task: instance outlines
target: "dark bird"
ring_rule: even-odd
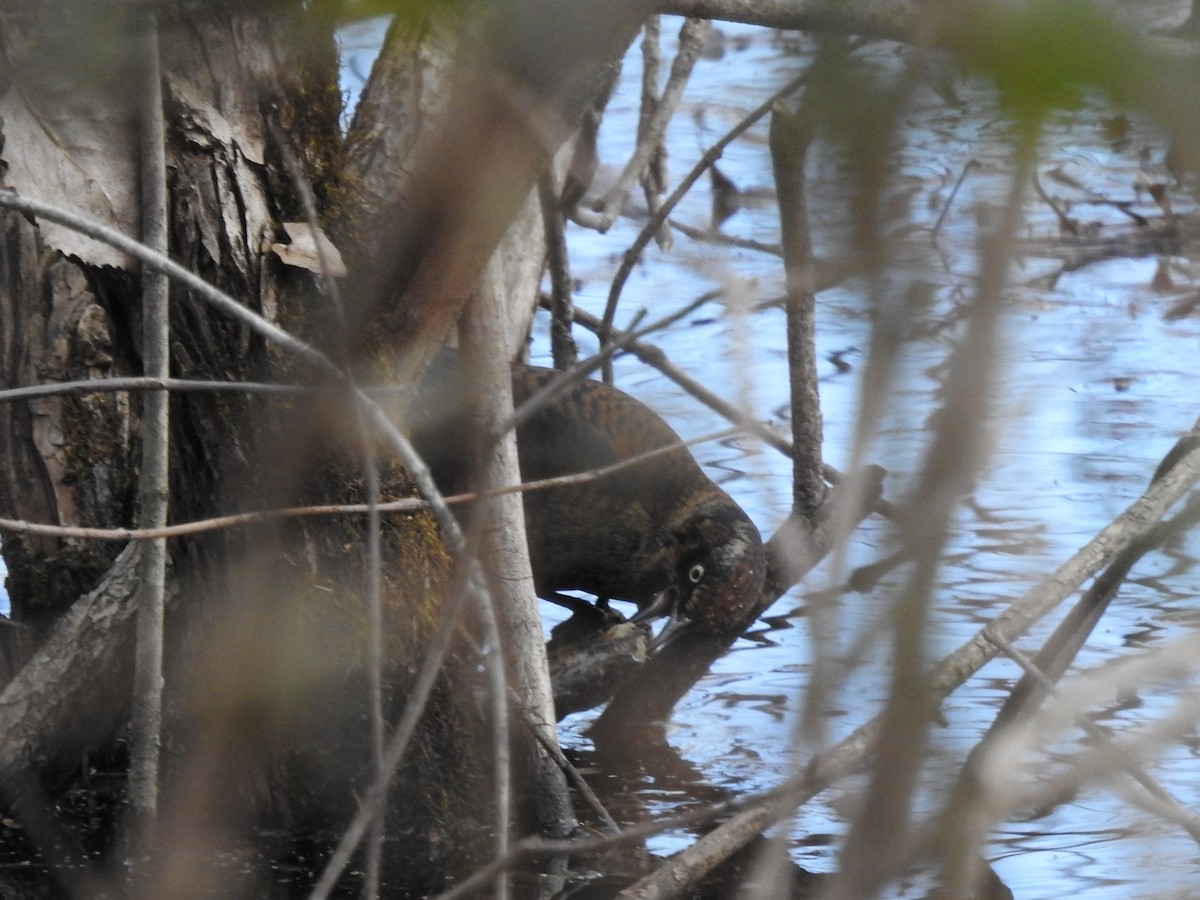
[[[521,476],[525,482],[597,470],[659,448],[675,448],[591,480],[524,493],[524,505],[533,574],[539,596],[550,597],[555,591],[584,590],[599,598],[632,601],[640,609],[634,619],[671,618],[656,642],[661,647],[682,630],[728,636],[740,633],[754,615],[766,567],[763,543],[756,527],[732,498],[706,476],[671,427],[645,405],[617,389],[591,380],[580,382],[545,405],[517,429]],[[437,423],[417,429],[417,445],[441,483],[454,490],[463,486],[465,473],[461,379],[454,354],[442,354],[417,398],[424,420]],[[513,366],[514,402],[518,405],[562,374],[548,368]]]

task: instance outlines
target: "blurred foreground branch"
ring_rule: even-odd
[[[1143,538],[1176,502],[1200,480],[1200,448],[1192,448],[1134,502],[1081,549],[1023,595],[955,651],[942,659],[924,679],[932,704],[937,705],[1000,652],[999,645],[1016,640],[1081,585],[1083,581],[1125,549]],[[830,749],[813,758],[804,771],[791,778],[771,799],[738,813],[673,857],[669,864],[621,894],[625,900],[664,900],[673,896],[679,885],[705,873],[735,853],[740,847],[824,789],[869,764],[881,732],[882,716],[876,716]]]

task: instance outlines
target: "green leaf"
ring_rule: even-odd
[[[978,2],[953,4],[954,17],[945,19],[942,44],[952,50],[969,69],[990,76],[1000,89],[1002,102],[1021,119],[1039,119],[1052,110],[1078,106],[1085,91],[1099,89],[1120,101],[1141,78],[1149,63],[1140,36],[1086,0],[1034,0],[1022,3]]]

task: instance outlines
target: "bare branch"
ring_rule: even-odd
[[[1011,643],[1079,587],[1087,577],[1145,532],[1200,479],[1200,447],[1193,447],[1123,512],[1076,553],[980,630],[975,636],[939,662],[925,679],[932,701],[939,703],[998,653],[998,643],[990,639],[991,634]],[[836,781],[861,769],[872,755],[881,732],[881,716],[876,716],[826,751],[813,758],[803,772],[790,779],[780,792],[787,792],[787,802],[780,802],[778,793],[760,799],[672,858],[672,865],[682,871],[692,870],[697,859],[703,859],[705,872],[729,856],[742,844],[727,839],[730,834],[755,836]],[[620,895],[641,900],[672,897],[676,869],[661,869]],[[714,857],[709,851],[716,844],[725,850]]]
[[[551,322],[550,329],[553,365],[565,371],[574,367],[578,356],[578,350],[571,332],[574,312],[573,306],[569,256],[565,236],[565,221],[553,172],[549,170],[539,178],[538,187],[545,232],[546,262],[551,289]]]
[[[634,242],[624,253],[621,264],[613,280],[598,332],[602,345],[612,340],[612,326],[621,292],[643,251],[665,220],[704,172],[720,158],[725,148],[769,112],[777,101],[792,94],[807,82],[809,74],[805,72],[793,79],[766,99],[710,147],[645,225]],[[864,42],[858,42],[849,49],[856,49]]]
[[[638,121],[638,146],[642,144],[660,106],[659,87],[661,63],[661,16],[649,16],[643,28],[642,53],[642,90]],[[647,208],[652,214],[656,211],[665,192],[667,182],[665,128],[655,145],[640,177]],[[665,223],[656,236],[657,244],[664,250],[670,250],[672,243],[670,229]],[[680,46],[682,50],[684,32],[682,28]]]
[[[6,739],[0,742],[0,783],[7,790],[23,783],[33,762],[61,753],[79,752],[113,732],[128,712],[127,701],[118,703],[107,693],[111,679],[96,678],[96,672],[117,672],[117,682],[131,683],[133,675],[133,658],[129,651],[135,628],[142,544],[131,544],[122,551],[98,585],[57,620],[46,642],[0,693],[0,723]],[[46,685],[80,685],[80,691],[46,703]],[[97,629],[106,629],[114,633],[108,641],[93,640]],[[43,742],[52,738],[54,747]]]
[[[644,123],[639,123],[638,143],[633,154],[616,182],[597,206],[600,230],[605,232],[619,214],[633,185],[643,177],[656,150],[661,144],[668,123],[675,110],[710,29],[706,20],[688,19],[681,28],[678,48],[667,84]]]
[[[923,4],[904,0],[787,0],[659,0],[656,6],[660,13],[690,16],[790,30],[817,31],[857,35],[872,38],[885,38],[913,42],[916,38],[922,15]]]
[[[1027,671],[1008,696],[990,727],[968,756],[950,798],[932,830],[937,836],[930,838],[942,862],[944,880],[951,893],[965,889],[964,885],[975,877],[978,851],[991,824],[992,803],[979,802],[985,779],[983,769],[997,741],[1029,719],[1067,669],[1136,561],[1157,546],[1193,527],[1200,518],[1200,498],[1193,496],[1182,512],[1167,521],[1160,522],[1120,551],[1056,628],[1033,660],[1029,660],[1001,636],[989,633],[986,638],[1019,663]],[[1160,803],[1169,803],[1169,798],[1136,769],[1132,773]],[[1092,723],[1081,716],[1080,723],[1091,735]],[[1189,832],[1200,838],[1200,831]]]
[[[790,459],[793,451],[792,442],[767,425],[749,417],[735,406],[712,392],[670,362],[660,348],[634,340],[625,340],[623,336],[619,338],[622,347],[662,373],[692,396],[742,429],[780,452]],[[576,310],[576,319],[580,324],[598,334],[604,329],[602,321],[583,310]],[[881,499],[876,499],[873,510],[888,518],[894,520],[898,518],[898,513],[893,504]],[[846,476],[830,465],[822,463],[822,473],[831,484],[839,484]]]
[[[326,504],[247,512],[177,524],[155,529],[103,528],[49,525],[5,518],[0,518],[0,530],[49,536],[122,542],[170,538],[281,519],[353,514],[368,514],[372,508],[369,504]],[[470,503],[482,498],[583,483],[606,476],[654,457],[676,451],[680,448],[723,439],[741,433],[741,428],[731,427],[654,449],[598,469],[504,487],[488,493],[469,492],[441,497],[442,503],[447,506]],[[431,501],[418,498],[401,498],[376,504],[379,513],[408,513],[434,508]]]
[[[497,424],[497,434],[502,435],[517,428],[539,410],[610,360],[616,353],[635,342],[641,337],[669,326],[720,295],[720,290],[704,294],[682,308],[639,330],[634,330],[644,315],[644,311],[639,313],[630,326],[619,338],[588,359],[576,364],[574,368],[531,396],[507,418]]]
[[[285,395],[289,396],[311,392],[314,388],[297,385],[245,382],[178,379],[169,377],[129,376],[50,383],[0,390],[0,403],[74,394],[154,391],[237,392]]]
[[[367,672],[373,765],[376,778],[384,778],[385,725],[383,703],[383,655],[382,570],[379,467],[375,446],[360,401],[354,404],[354,422],[361,448],[368,499],[367,522],[367,598],[368,623]],[[321,283],[333,309],[337,332],[335,343],[343,361],[350,353],[348,319],[325,242],[317,239],[315,246]],[[304,180],[302,168],[276,123],[271,121],[270,132],[302,203],[307,225],[314,234],[320,233],[320,223],[311,186]],[[367,852],[364,893],[367,900],[378,898],[382,867],[383,817],[375,817]],[[352,375],[347,371],[346,380],[358,390]]]
[[[163,632],[165,620],[166,539],[148,540],[141,558],[133,697],[130,793],[138,845],[149,842],[157,818],[163,694]],[[168,249],[168,208],[165,134],[157,26],[154,11],[145,7],[140,13],[141,92],[140,137],[142,238],[146,246],[164,256]],[[165,389],[147,392],[143,404],[141,473],[139,484],[139,525],[146,529],[162,528],[167,522],[170,496],[169,475],[170,445],[169,394]],[[145,267],[142,274],[143,354],[144,374],[161,380],[169,376],[170,338],[169,282],[163,273]]]
[[[651,217],[631,246],[624,253],[621,264],[614,278],[598,332],[603,346],[612,341],[612,326],[621,292],[642,253],[669,215],[695,183],[711,165],[719,159],[724,148],[770,111],[775,101],[792,93],[804,84],[808,77],[806,73],[795,78],[761,104],[713,145],[702,157]]]
[[[1121,765],[1156,801],[1155,812],[1183,829],[1200,845],[1200,817],[1188,810],[1167,792],[1158,781],[1151,776],[1140,763],[1139,757],[1117,752],[1109,733],[1099,727],[1086,714],[1080,714],[1075,722],[1088,736],[1097,748],[1117,754]],[[1028,677],[1036,681],[1047,694],[1054,695],[1056,683],[1030,659],[1017,648],[996,635],[989,635],[989,639],[995,641],[1002,651],[1021,667]]]

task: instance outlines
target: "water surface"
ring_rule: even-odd
[[[1196,289],[1189,262],[1179,258],[1168,289],[1151,289],[1159,258],[1118,258],[1047,280],[1059,263],[1032,254],[1015,267],[1006,299],[994,400],[986,409],[990,451],[974,491],[957,514],[939,577],[932,657],[951,651],[1093,536],[1141,493],[1160,458],[1200,414],[1199,319],[1166,317],[1168,306]],[[954,78],[957,106],[929,87],[917,88],[895,134],[892,217],[894,262],[885,274],[884,302],[898,303],[916,285],[927,303],[901,312],[908,333],[888,413],[870,460],[887,468],[886,496],[902,503],[932,436],[930,417],[943,391],[947,356],[963,333],[954,316],[974,290],[979,226],[1004,198],[1011,169],[1011,129],[985,84]],[[679,705],[670,727],[670,743],[712,785],[740,792],[766,789],[788,770],[795,716],[812,660],[805,596],[831,584],[825,565],[782,599]],[[625,289],[618,323],[645,307],[656,317],[717,286],[736,284],[750,311],[739,315],[715,302],[657,339],[674,363],[727,397],[746,384],[757,417],[788,433],[784,313],[757,304],[782,294],[782,264],[769,254],[692,242],[678,234],[671,253],[652,247]],[[997,871],[1019,897],[1185,896],[1196,884],[1200,851],[1179,829],[1153,820],[1099,785],[1046,814],[1000,827],[988,849]],[[672,184],[726,127],[801,68],[804,59],[767,32],[727,25],[725,56],[700,62],[668,140]],[[1112,138],[1115,110],[1093,97],[1078,110],[1056,116],[1043,136],[1039,174],[1053,194],[1065,173],[1107,198],[1128,200],[1149,217],[1157,210],[1133,190],[1139,171],[1158,172],[1165,144],[1150,123],[1130,115],[1118,140]],[[1141,561],[1077,661],[1085,669],[1195,630],[1200,535]],[[872,320],[868,286],[859,278],[819,294],[817,334],[826,460],[844,466],[858,409],[859,378]],[[946,726],[935,730],[922,806],[928,810],[994,716],[1020,670],[997,659],[945,703]],[[696,457],[770,535],[790,508],[790,463],[774,451],[741,438],[697,447]],[[843,152],[825,142],[815,146],[809,168],[814,242],[818,253],[833,257],[846,248],[854,230],[848,202],[855,185]],[[641,227],[637,217],[622,220],[604,237],[575,228],[571,236],[573,274],[581,281],[576,303],[599,315],[620,256]],[[846,807],[862,784],[848,783],[825,793],[801,810],[793,829],[793,859],[813,871],[833,871]],[[654,407],[686,438],[719,429],[723,421],[636,359],[621,359],[615,383]],[[832,701],[827,723],[835,740],[879,711],[886,689],[888,647],[877,639]],[[838,656],[879,626],[903,576],[898,571],[867,594],[845,593],[839,605]],[[609,108],[602,137],[603,161],[619,165],[630,150],[636,114],[638,62],[631,54],[622,87]],[[1117,732],[1163,716],[1196,680],[1146,692],[1134,704],[1097,697],[1096,717]],[[1144,763],[1186,808],[1198,804],[1194,735]],[[719,165],[741,187],[770,186],[765,123],[732,146]],[[874,517],[861,525],[849,549],[850,566],[874,563],[895,546],[888,523]],[[777,212],[769,206],[742,210],[723,226],[728,235],[778,242]],[[1022,236],[1035,245],[1058,238],[1057,221],[1047,206],[1031,199]],[[668,812],[687,798],[648,775],[636,789],[650,810]],[[1076,199],[1073,213],[1113,234],[1128,226],[1121,213]],[[708,182],[703,180],[675,217],[698,228],[708,226]],[[881,45],[866,54],[885,78],[904,62],[903,52]],[[586,754],[588,713],[567,720],[563,743]],[[934,241],[930,232],[966,164],[970,170]],[[687,834],[654,840],[651,849],[671,853],[692,840]],[[1019,644],[1032,654],[1058,614]],[[533,348],[536,363],[549,360],[543,321]],[[923,896],[928,886],[918,878],[900,887],[896,896]],[[1055,751],[1070,755],[1083,747],[1075,734]],[[1177,209],[1190,210],[1188,195],[1175,191]]]

